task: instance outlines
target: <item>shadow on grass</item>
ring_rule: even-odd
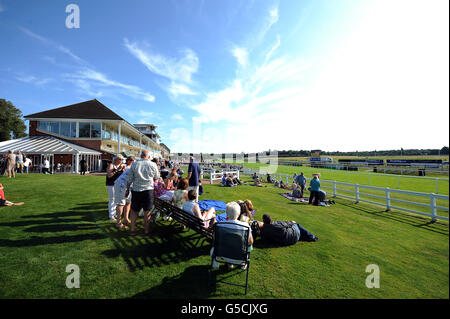
[[[415,216],[400,212],[381,210],[377,210],[366,207],[360,206],[357,204],[353,204],[341,202],[339,204],[371,215],[388,219],[392,220],[406,224],[426,230],[430,231],[444,235],[449,235],[448,231],[449,229],[447,224],[438,222],[439,221],[433,222],[428,218],[423,217],[419,216]]]
[[[188,297],[191,299],[202,299],[217,296],[217,290],[221,290],[222,286],[226,294],[227,298],[238,298],[244,296],[244,287],[235,287],[233,292],[228,291],[230,286],[223,283],[218,282],[218,280],[224,280],[228,282],[233,282],[239,284],[245,284],[245,270],[240,270],[238,267],[232,270],[228,270],[225,265],[221,265],[219,269],[212,270],[209,264],[207,265],[201,265],[191,266],[185,269],[183,273],[172,277],[165,277],[161,284],[150,289],[137,294],[131,297],[135,299],[185,299]]]
[[[142,298],[149,299],[185,299],[188,297],[194,299],[203,299],[210,296],[210,290],[208,287],[208,275],[209,265],[200,265],[196,266],[191,266],[185,269],[183,273],[172,277],[165,277],[160,285],[153,287],[150,289],[137,294],[130,298],[144,299]]]
[[[141,224],[142,218],[137,220],[137,231],[138,235],[134,236],[130,235],[129,231],[117,229],[114,224],[104,225],[101,228],[114,244],[115,249],[104,251],[103,254],[110,258],[122,257],[125,261],[132,272],[146,268],[161,267],[166,265],[180,263],[200,256],[209,254],[210,245],[205,243],[201,240],[199,245],[195,245],[198,239],[203,237],[191,231],[184,231],[174,225],[166,225],[159,222],[151,224],[149,230],[150,234],[147,236],[143,235],[143,227]]]
[[[28,235],[27,238],[17,240],[5,239],[0,239],[0,246],[9,247],[24,247],[55,244],[60,244],[90,240],[105,239],[105,235],[91,230],[96,230],[97,226],[90,212],[94,210],[104,210],[105,206],[103,201],[98,203],[92,203],[82,204],[70,210],[62,212],[58,212],[21,216],[24,220],[6,223],[0,223],[0,227],[7,227],[18,228],[25,227],[21,230],[25,233],[61,233],[57,236],[43,236],[41,237]],[[88,233],[78,234],[67,234],[67,232],[79,232],[82,231],[88,231]]]

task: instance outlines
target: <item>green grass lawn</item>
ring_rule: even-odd
[[[23,206],[0,208],[0,298],[245,298],[242,288],[219,284],[213,292],[207,287],[210,245],[206,243],[196,248],[197,235],[161,220],[151,226],[152,235],[131,237],[127,232],[117,230],[107,218],[107,195],[104,176],[34,175],[20,176],[13,180],[1,177],[7,199],[26,202]],[[328,207],[316,207],[290,201],[279,195],[281,189],[270,186],[259,188],[245,185],[234,188],[223,188],[217,185],[204,185],[206,193],[199,199],[215,199],[227,202],[239,199],[251,199],[258,210],[256,217],[260,219],[263,213],[270,213],[274,219],[295,220],[321,239],[315,243],[300,243],[286,247],[274,247],[256,240],[251,257],[248,298],[449,298],[449,234],[447,222],[430,223],[430,219],[394,211],[385,212],[382,208],[341,199],[336,199],[336,205]],[[68,263],[80,266],[81,284],[80,289],[69,289],[64,285],[68,275],[65,271]],[[365,267],[370,264],[377,264],[380,269],[380,288],[367,289]],[[216,275],[221,278],[233,275],[232,280],[245,280],[245,275],[237,270],[229,272],[221,268]]]

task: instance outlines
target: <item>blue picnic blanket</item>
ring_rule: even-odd
[[[216,222],[223,222],[227,220],[227,215],[226,213],[222,213],[220,214],[216,214]]]
[[[214,207],[216,211],[226,211],[226,203],[222,201],[210,200],[202,200],[198,202],[198,204],[201,210],[208,210],[212,207]]]

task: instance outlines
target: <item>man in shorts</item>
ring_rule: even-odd
[[[16,157],[17,173],[19,173],[23,174],[24,162],[24,156],[21,151],[18,151],[18,153]]]
[[[131,201],[131,235],[136,235],[135,227],[137,215],[142,208],[144,212],[144,234],[148,236],[149,230],[149,219],[150,211],[153,205],[154,187],[154,179],[159,179],[160,175],[159,171],[155,163],[150,160],[149,150],[143,150],[141,153],[141,159],[133,163],[129,170],[127,178],[127,188],[125,193],[125,197],[129,196],[131,183],[133,185],[133,189],[131,192],[132,196]]]

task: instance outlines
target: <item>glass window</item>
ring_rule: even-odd
[[[79,122],[79,137],[82,138],[90,138],[90,123],[88,122]]]
[[[41,121],[39,121],[38,128],[39,130],[48,132],[50,133],[59,134],[59,122]]]
[[[91,137],[94,138],[100,138],[101,136],[101,123],[99,122],[91,122]]]
[[[60,135],[68,137],[71,137],[71,129],[70,131],[71,126],[71,122],[61,122],[60,125]]]

